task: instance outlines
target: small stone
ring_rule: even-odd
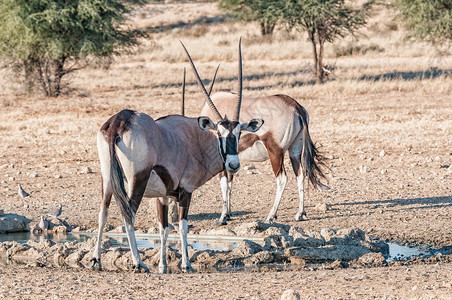
[[[248,165],[244,167],[244,170],[254,170],[257,168],[253,165]]]
[[[62,176],[58,174],[53,177],[57,179],[58,179],[62,178]]]
[[[384,157],[386,153],[384,150],[381,150],[379,154],[380,157]]]
[[[280,299],[283,300],[298,300],[300,299],[300,295],[297,291],[290,289],[285,291],[284,291]]]
[[[330,205],[329,205],[325,203],[320,203],[316,205],[315,208],[317,210],[323,212],[329,211],[330,209]]]
[[[359,169],[360,173],[364,173],[369,172],[369,168],[367,166],[361,165],[360,165]]]
[[[83,169],[82,174],[92,174],[93,172],[91,168],[89,167],[85,167],[87,168]]]
[[[28,176],[31,178],[39,177],[39,174],[35,173],[33,173]]]
[[[370,252],[372,253],[368,253],[360,257],[358,260],[362,265],[375,266],[381,266],[385,265],[386,261],[386,260],[382,253]]]
[[[387,173],[387,170],[385,169],[383,169],[379,172],[383,175]]]

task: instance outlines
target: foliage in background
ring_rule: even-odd
[[[119,1],[109,0],[3,0],[0,3],[0,59],[6,60],[25,76],[26,83],[30,86],[38,84],[45,95],[55,97],[60,94],[62,77],[87,65],[92,57],[109,57],[128,50],[138,43],[138,38],[144,35],[127,27],[127,17],[131,10],[132,5],[144,3],[140,0],[125,0]]]
[[[395,0],[394,4],[399,13],[397,17],[399,19],[412,31],[412,35],[409,36],[430,42],[435,45],[449,45],[452,40],[452,0],[431,0],[427,1],[421,0]]]
[[[271,0],[219,0],[219,7],[230,12],[235,16],[240,19],[246,21],[254,21],[260,23],[261,33],[263,35],[267,35],[272,34],[275,27],[278,21],[279,16],[279,12],[281,8],[283,1],[279,0],[269,1]]]
[[[323,83],[329,73],[324,67],[323,59],[324,53],[324,46],[326,42],[332,42],[339,37],[344,37],[349,34],[356,36],[357,30],[366,24],[369,16],[371,7],[374,2],[373,0],[367,1],[357,8],[348,7],[344,0],[288,0],[284,1],[284,7],[281,11],[281,21],[285,23],[289,28],[295,28],[301,31],[306,31],[311,42],[313,51],[314,67],[315,76],[318,83]]]

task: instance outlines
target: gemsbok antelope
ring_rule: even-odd
[[[320,182],[320,178],[324,177],[322,170],[322,156],[311,139],[308,128],[309,116],[305,108],[292,98],[285,95],[274,95],[261,97],[244,97],[242,103],[241,118],[246,118],[251,115],[264,119],[265,123],[258,133],[243,134],[239,143],[239,157],[241,161],[247,161],[260,162],[269,159],[276,178],[277,189],[274,203],[266,219],[267,222],[272,222],[277,216],[277,212],[287,180],[284,164],[284,154],[288,151],[291,163],[296,176],[299,196],[299,208],[294,220],[302,220],[306,215],[304,204],[304,177],[308,178],[310,183],[320,190],[325,190],[329,188]],[[225,170],[219,175],[223,201],[223,209],[219,220],[219,224],[227,224],[227,220],[231,218],[231,194],[233,174]],[[212,99],[219,109],[228,115],[233,113],[234,101],[237,97],[235,93],[220,92],[213,94]],[[205,104],[200,115],[212,116]]]
[[[166,253],[166,242],[168,235],[168,201],[172,198],[179,202],[179,225],[182,253],[181,269],[188,272],[191,268],[187,248],[187,218],[192,192],[214,176],[225,169],[232,174],[239,170],[238,143],[242,131],[256,132],[264,122],[260,119],[253,119],[246,123],[238,123],[242,97],[236,97],[234,114],[232,119],[223,118],[212,101],[202,82],[194,64],[185,46],[182,44],[199,85],[213,114],[212,118],[217,119],[215,123],[208,117],[190,118],[178,115],[170,115],[155,120],[146,114],[129,110],[124,110],[113,116],[103,125],[97,135],[97,146],[101,164],[102,184],[102,201],[99,214],[98,240],[92,258],[92,266],[101,269],[101,242],[103,230],[106,222],[112,195],[114,195],[122,214],[131,251],[134,269],[149,271],[139,256],[134,233],[134,223],[136,213],[143,197],[157,198],[161,244],[159,272],[163,273],[167,272]],[[242,77],[240,42],[239,45],[239,95],[241,95]]]

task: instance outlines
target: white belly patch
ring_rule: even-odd
[[[157,174],[154,170],[152,170],[149,179],[147,183],[146,188],[144,195],[146,197],[152,198],[153,197],[157,197],[166,196],[167,191],[165,185],[162,180]]]
[[[268,159],[268,153],[262,141],[259,140],[250,147],[244,150],[239,153],[239,159],[245,161],[250,161],[259,162],[264,161]]]

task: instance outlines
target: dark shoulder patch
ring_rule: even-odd
[[[258,135],[251,133],[247,133],[242,136],[239,141],[239,152],[243,151],[248,148],[250,147],[260,139]]]

